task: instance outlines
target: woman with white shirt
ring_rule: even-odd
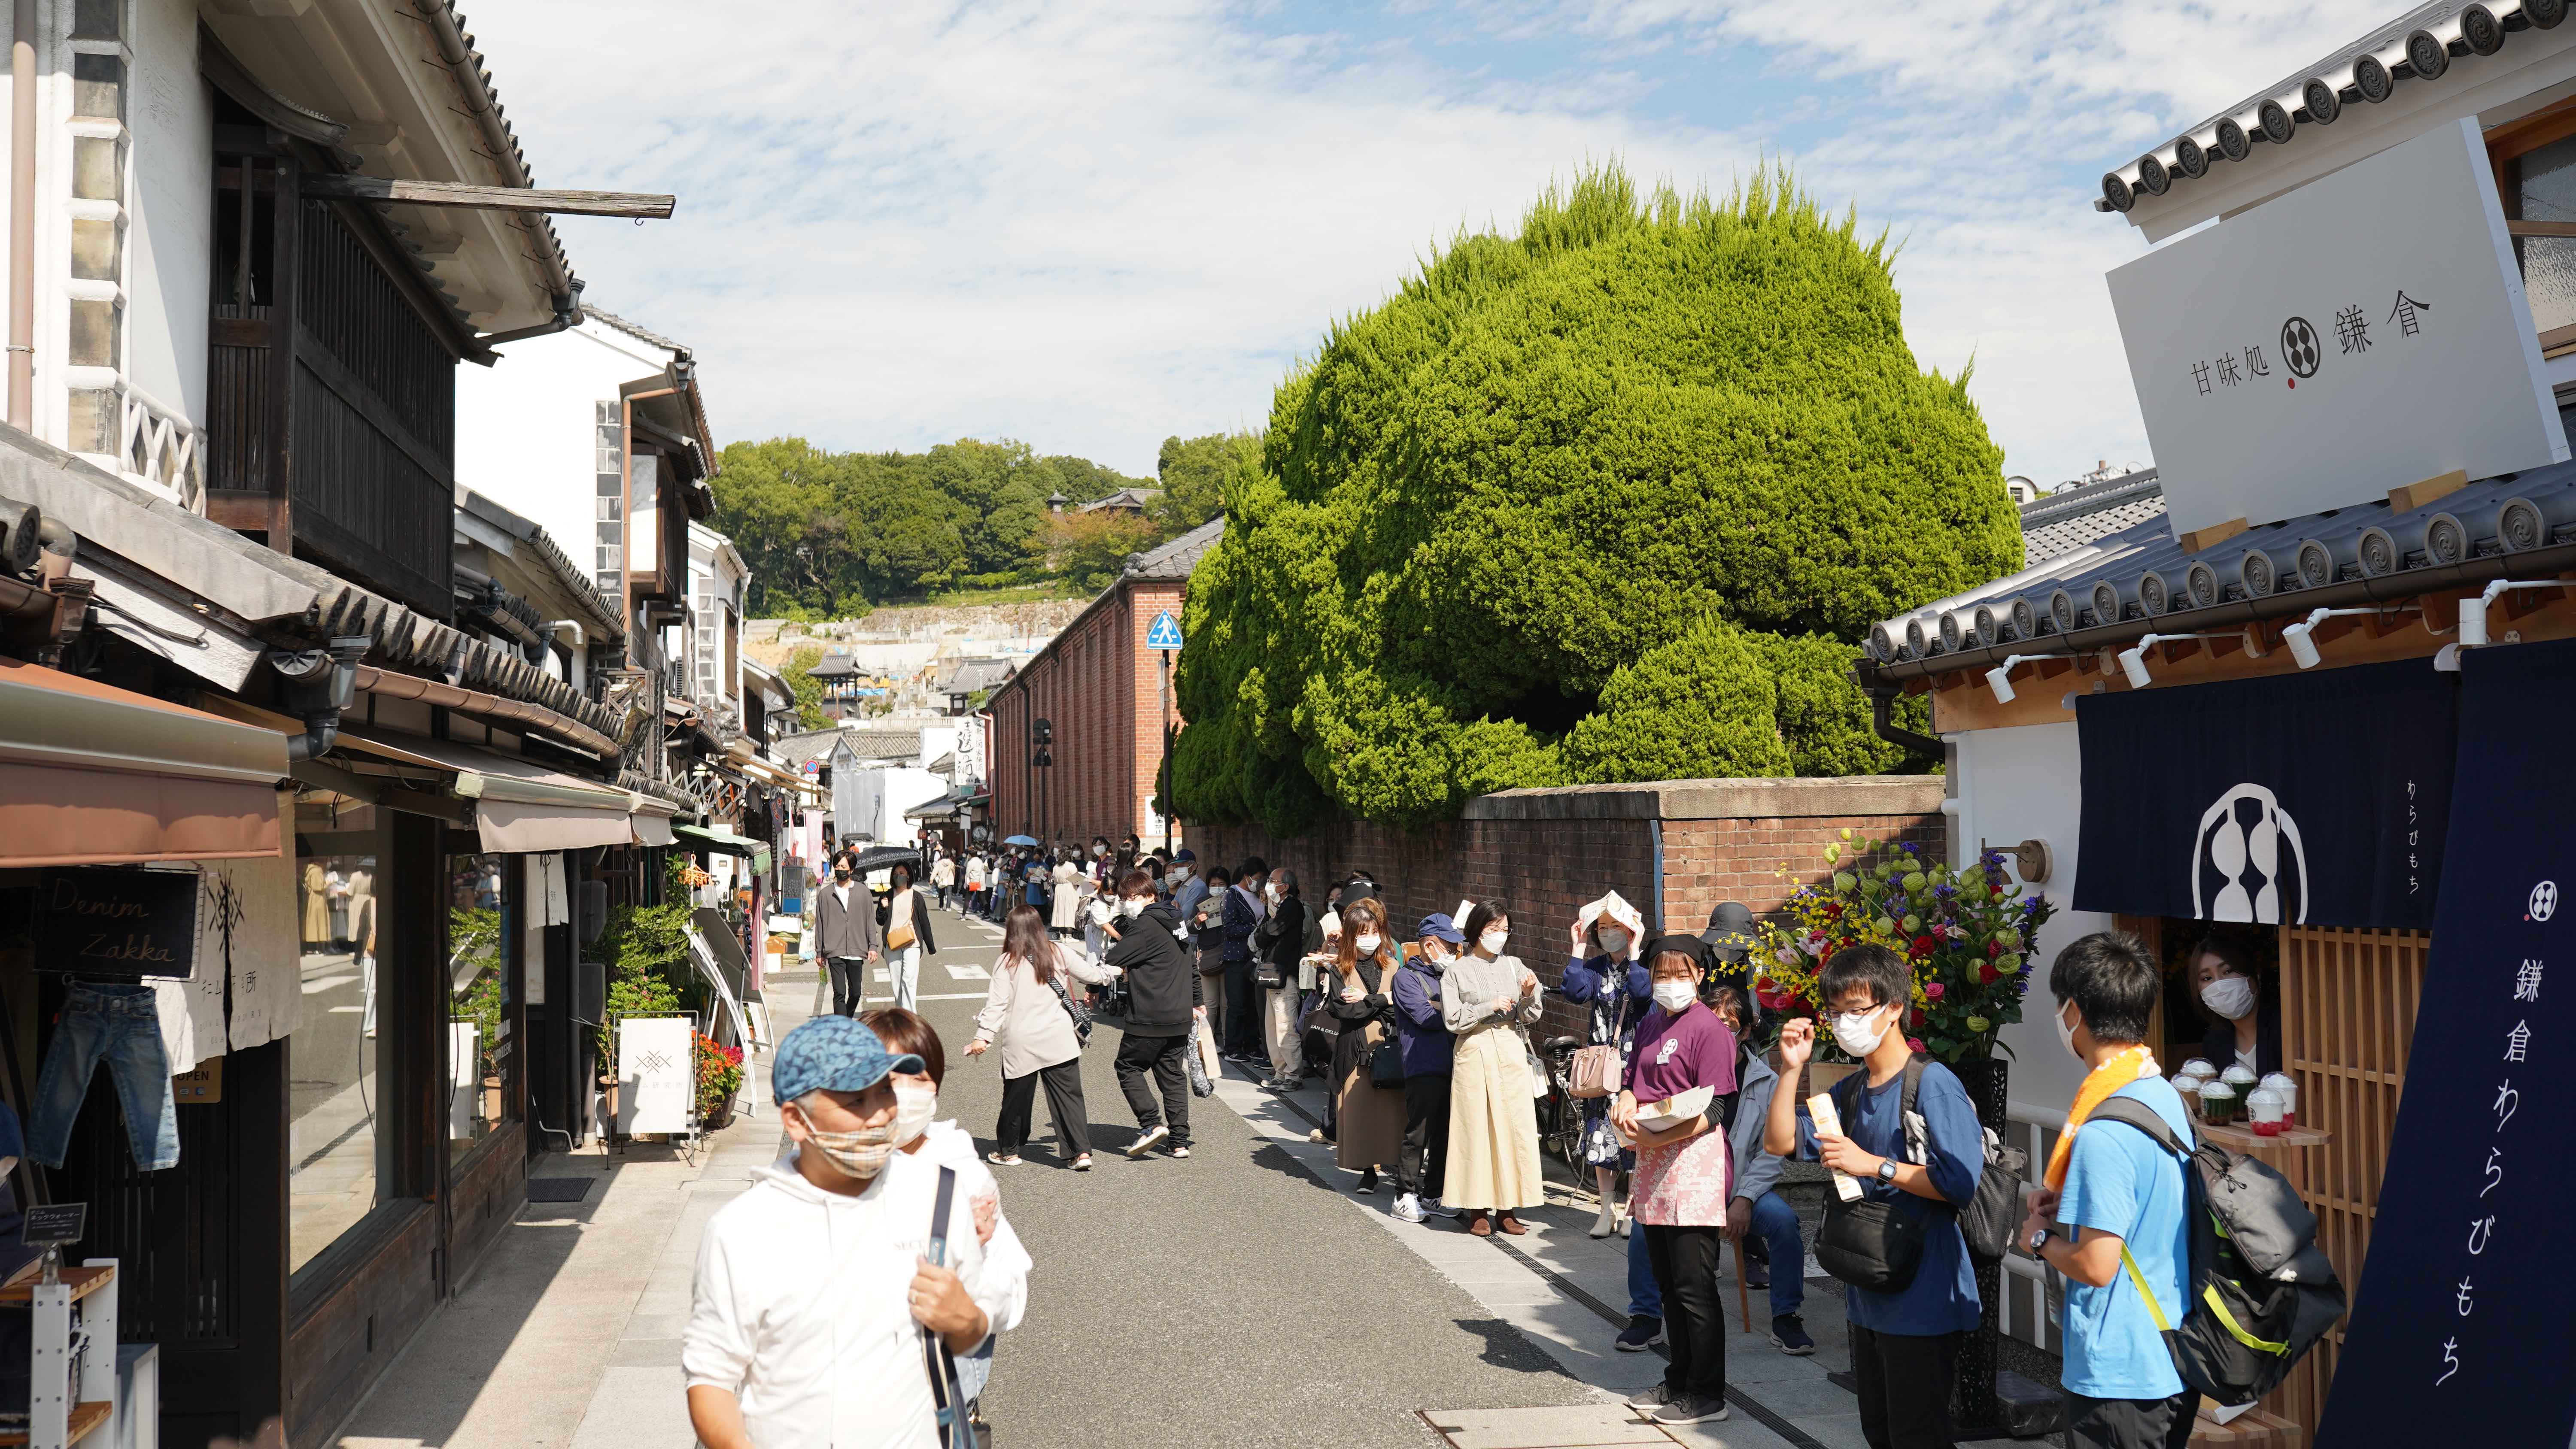
[[[924,954],[937,954],[926,897],[915,886],[911,867],[897,864],[890,872],[892,891],[880,917],[886,959],[896,1007],[909,1011],[917,1005],[920,964]]]
[[[1006,919],[1004,951],[995,966],[985,1006],[976,1018],[977,1033],[965,1049],[967,1056],[980,1056],[998,1042],[1002,1051],[1003,1095],[991,1163],[1016,1166],[1031,1129],[1035,1091],[1045,1087],[1059,1150],[1077,1171],[1091,1166],[1086,1109],[1080,1072],[1082,1043],[1072,1023],[1066,979],[1101,985],[1115,979],[1115,969],[1095,964],[1049,939],[1034,906],[1015,907]]]
[[[1544,1001],[1540,980],[1515,956],[1505,954],[1511,924],[1507,909],[1498,901],[1475,905],[1463,930],[1471,950],[1447,965],[1443,983],[1443,1017],[1455,1040],[1444,1202],[1465,1215],[1469,1232],[1482,1236],[1526,1233],[1514,1210],[1545,1203],[1529,1050],[1519,1028],[1540,1019]]]

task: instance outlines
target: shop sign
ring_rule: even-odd
[[[2566,1286],[2576,1280],[2576,1237],[2566,1230],[2576,1171],[2566,1146],[2576,1099],[2576,836],[2576,779],[2566,768],[2564,732],[2553,725],[2576,712],[2576,640],[2469,651],[2462,672],[2457,789],[2448,829],[2480,849],[2444,874],[2406,1074],[2370,1243],[2318,1444],[2432,1444],[2454,1438],[2468,1425],[2482,1444],[2567,1445],[2576,1420],[2576,1318],[2567,1313]],[[2322,1124],[2366,1132],[2368,1123]]]
[[[2426,928],[2432,920],[2450,808],[2458,707],[2456,677],[2414,661],[2078,698],[2081,800],[2075,908],[2223,922]]]
[[[623,1016],[617,1022],[616,1076],[620,1086],[614,1131],[620,1136],[643,1134],[688,1134],[694,1131],[694,1070],[696,1019],[690,1015],[649,1017]]]
[[[2473,481],[2570,457],[2477,122],[2472,117],[2434,130],[2113,269],[2107,280],[2175,535],[2241,518],[2260,524],[2381,499],[2391,490],[2461,469]]]
[[[199,877],[193,872],[110,867],[80,867],[48,869],[38,885],[32,935],[39,969],[102,977],[187,979],[192,973],[197,941]]]

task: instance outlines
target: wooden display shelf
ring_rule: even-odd
[[[74,1405],[68,1417],[67,1443],[77,1443],[112,1417],[114,1405],[106,1400],[80,1402]],[[26,1429],[0,1431],[0,1446],[23,1446],[30,1443],[30,1434]]]
[[[2311,1127],[2292,1127],[2280,1133],[2266,1136],[2254,1132],[2250,1126],[2234,1125],[2214,1126],[2195,1123],[2195,1130],[2208,1140],[2240,1153],[2248,1153],[2280,1147],[2310,1148],[2329,1144],[2334,1136],[2330,1131]]]
[[[61,1282],[70,1287],[72,1301],[76,1303],[114,1280],[114,1266],[67,1266],[60,1269]],[[0,1290],[0,1305],[24,1305],[32,1302],[32,1290],[40,1281],[40,1270]],[[12,1442],[0,1437],[0,1444]]]
[[[2188,1443],[2192,1449],[2304,1449],[2308,1436],[2296,1423],[2257,1407],[2222,1425],[2205,1411],[2196,1418]]]

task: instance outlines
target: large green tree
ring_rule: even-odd
[[[1259,467],[1261,440],[1258,434],[1238,432],[1210,434],[1185,440],[1176,435],[1165,439],[1158,452],[1157,473],[1163,493],[1150,512],[1165,535],[1174,536],[1209,522],[1223,510],[1225,489],[1245,470]]]
[[[1193,578],[1178,686],[1188,725],[1176,747],[1174,797],[1184,817],[1255,820],[1292,834],[1333,809],[1407,826],[1453,814],[1467,797],[1500,788],[1573,782],[1894,768],[1901,755],[1868,733],[1865,706],[1844,672],[1869,622],[2018,567],[2021,542],[1995,448],[1960,378],[1920,369],[1905,343],[1889,245],[1824,212],[1784,173],[1766,170],[1724,200],[1638,189],[1614,163],[1542,196],[1514,236],[1463,233],[1381,306],[1342,322],[1278,390],[1259,462],[1226,485],[1227,535]]]

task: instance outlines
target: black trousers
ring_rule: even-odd
[[[1015,1157],[1027,1143],[1032,1126],[1034,1099],[1039,1085],[1044,1085],[1058,1146],[1068,1160],[1088,1154],[1091,1149],[1079,1057],[1025,1075],[1004,1080],[1002,1104],[995,1133],[998,1152]]]
[[[1724,1397],[1726,1328],[1716,1277],[1723,1234],[1718,1226],[1665,1226],[1637,1224],[1645,1234],[1650,1265],[1663,1300],[1670,1359],[1665,1382],[1674,1393],[1717,1399]]]
[[[1221,1048],[1228,1053],[1263,1054],[1261,1021],[1262,994],[1255,984],[1256,962],[1248,960],[1226,962],[1226,1011]]]
[[[1169,1122],[1171,1146],[1187,1146],[1189,1139],[1188,1108],[1190,1095],[1182,1053],[1190,1048],[1189,1036],[1150,1036],[1131,1033],[1125,1036],[1115,1058],[1115,1067],[1122,1091],[1142,1133]],[[1149,1071],[1155,1081],[1151,1087],[1146,1080]],[[1161,1100],[1159,1109],[1155,1098],[1158,1086]]]
[[[1884,1334],[1852,1324],[1849,1333],[1863,1437],[1871,1449],[1952,1449],[1954,1441],[1949,1407],[1961,1334],[1918,1335]]]
[[[1445,1188],[1445,1161],[1448,1148],[1452,1078],[1445,1073],[1407,1078],[1403,1089],[1407,1121],[1396,1164],[1397,1191],[1426,1199],[1437,1199]]]
[[[833,999],[833,1013],[843,1016],[853,1016],[863,995],[866,964],[864,957],[827,957],[827,964]]]
[[[2068,1442],[2072,1449],[2187,1449],[2197,1412],[2199,1393],[2188,1389],[2172,1398],[2160,1400],[2098,1399],[2067,1393]]]

